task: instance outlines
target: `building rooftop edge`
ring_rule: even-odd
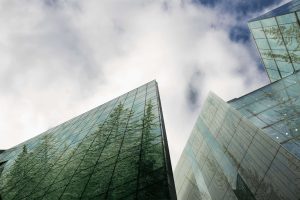
[[[67,120],[63,122],[59,123],[56,125],[38,134],[15,145],[10,148],[9,148],[5,150],[1,150],[0,148],[0,154],[6,151],[10,151],[15,149],[18,146],[24,144],[29,141],[33,139],[34,138],[40,137],[40,136],[48,131],[69,121],[94,109],[107,103],[116,99],[121,96],[133,91],[139,88],[152,82],[155,82],[156,86],[157,84],[156,78],[152,80],[147,82],[126,92],[119,95],[106,102],[102,103],[95,107],[90,109],[85,112],[82,113],[78,115],[76,115]]]
[[[300,70],[295,71],[293,74],[291,74],[288,76],[282,78],[271,83],[268,83],[268,84],[258,88],[254,90],[239,97],[237,97],[227,101],[227,103],[230,103],[234,101],[249,95],[257,91],[267,87],[274,84],[275,83],[276,83],[282,80],[286,79],[291,76],[297,74],[295,73],[300,73]]]
[[[248,23],[269,18],[276,16],[278,16],[290,13],[291,12],[295,12],[294,8],[300,5],[300,0],[293,0],[291,1],[286,3],[277,7],[277,8],[271,10],[259,16],[249,20]],[[298,11],[300,9],[299,7]]]

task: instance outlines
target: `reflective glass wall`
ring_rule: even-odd
[[[268,75],[271,82],[273,82],[289,75],[300,69],[300,28],[299,24],[300,14],[300,0],[295,0],[264,15],[254,19],[249,22],[248,25],[250,29]]]
[[[0,192],[2,200],[36,199],[135,199],[176,199],[175,191],[167,143],[159,97],[157,83],[152,81],[115,99],[49,130],[38,136],[0,154],[0,160],[3,170],[0,179]]]
[[[300,159],[300,72],[293,74],[278,81],[268,85],[246,95],[236,99],[231,100],[229,104],[240,112],[244,116],[248,118],[255,125],[263,130],[266,134],[286,148],[290,152]]]
[[[176,189],[179,199],[192,200],[193,196],[188,195],[187,191],[194,191],[200,199],[210,199],[214,200],[229,199],[247,200],[262,199],[268,199],[277,200],[281,199],[290,200],[298,200],[300,193],[299,176],[300,178],[300,160],[288,151],[245,117],[231,106],[215,95],[211,93],[206,100],[188,141],[175,170],[175,177]]]

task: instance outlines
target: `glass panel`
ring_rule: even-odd
[[[265,38],[266,37],[263,30],[261,28],[259,29],[252,29],[252,33],[255,39],[256,38]]]
[[[269,47],[268,43],[266,39],[257,39],[255,40],[257,45],[259,49],[269,49]]]
[[[280,71],[283,77],[287,76],[288,75],[293,73],[294,71],[291,63],[284,62],[278,61],[277,60],[277,64],[278,68]]]
[[[160,183],[156,183],[157,187],[161,189],[163,199],[169,198],[169,186],[163,181],[171,180],[172,171],[166,166],[171,161],[165,162],[165,148],[162,138],[161,119],[157,94],[157,82],[152,82],[119,97],[107,103],[66,122],[52,130],[28,141],[21,145],[15,147],[15,151],[10,156],[9,165],[5,165],[4,173],[1,177],[0,192],[4,199],[40,199],[44,197],[48,199],[95,199],[126,198],[135,197],[147,187],[152,187],[152,182],[142,182],[141,175],[149,176],[156,171],[155,176],[160,178]],[[4,167],[0,164],[0,174]],[[144,186],[139,188],[140,184]]]
[[[289,13],[291,14],[281,15],[283,16],[278,16],[276,17],[278,24],[285,24],[294,22],[298,22],[297,21],[296,17],[294,13]]]
[[[249,28],[252,28],[250,29],[255,28],[260,28],[261,26],[260,21],[255,21],[253,22],[249,22],[248,24]]]
[[[277,72],[277,66],[274,60],[264,59],[263,60],[264,64],[266,68],[273,70],[276,70]]]
[[[264,27],[277,25],[276,21],[274,17],[270,18],[262,20],[261,21],[263,27],[264,25]]]
[[[271,49],[285,50],[285,46],[283,41],[282,38],[275,39],[271,38],[269,38],[268,41]]]

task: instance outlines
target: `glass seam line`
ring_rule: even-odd
[[[159,106],[158,105],[159,113],[160,124],[161,136],[162,136],[161,140],[163,145],[164,159],[164,167],[166,171],[166,174],[168,182],[169,194],[171,199],[176,200],[177,198],[175,184],[174,180],[172,167],[169,150],[167,139],[163,115],[162,108],[159,91],[157,82],[155,83],[156,91],[156,96]]]
[[[55,163],[61,158],[64,153],[64,152],[57,158]],[[61,143],[55,152],[58,152],[59,151],[59,147],[60,147],[64,144],[62,143]],[[30,194],[25,196],[25,197],[28,196],[29,196],[34,193],[34,189],[29,193]],[[66,130],[68,126],[64,126],[66,127],[63,127],[62,131],[65,131]],[[68,144],[68,147],[71,146],[72,142],[78,137],[75,137],[70,144],[69,146]],[[42,167],[41,166],[35,174],[39,172]],[[79,127],[80,126],[82,122],[81,122],[75,127]],[[48,172],[47,172],[41,180],[42,181],[45,176],[46,176]],[[16,194],[13,199],[17,197],[16,196],[19,194]],[[23,190],[26,186],[26,185],[21,189]],[[52,169],[54,165],[50,168],[50,170]],[[82,116],[78,119],[80,119],[84,116]],[[20,179],[19,183],[21,181]]]
[[[258,53],[259,53],[260,57],[260,60],[263,65],[266,72],[267,72],[267,69],[265,63],[264,63],[262,55],[258,47],[256,37],[255,39],[252,29],[254,28],[250,28],[248,24],[248,26],[252,35],[253,40],[255,41],[255,45]],[[260,22],[259,20],[260,26],[261,24],[261,28],[265,36],[266,36],[261,23]],[[267,75],[269,79],[270,82],[272,82],[270,76],[268,72]]]
[[[138,195],[139,187],[140,179],[141,163],[142,153],[143,143],[144,127],[145,123],[144,125],[144,121],[143,119],[142,126],[142,131],[141,140],[140,149],[138,169],[137,181],[136,190],[136,194],[135,199],[138,199]],[[146,90],[146,91],[144,103],[144,115],[143,115],[145,118],[145,111],[146,105],[147,95],[148,85],[147,83]]]
[[[108,194],[110,189],[110,185],[111,186],[115,171],[116,165],[117,167],[118,160],[121,150],[123,144],[127,129],[129,122],[132,116],[129,116],[127,121],[126,124],[125,129],[123,134],[121,143],[118,151],[116,160],[114,164],[113,170],[111,176],[107,189],[105,196],[106,200],[108,198]],[[133,101],[132,104],[130,111],[130,115],[133,110],[134,103],[136,99],[136,96],[138,92],[138,88],[135,93],[135,96]]]
[[[87,153],[93,144],[97,136],[98,135],[95,135],[87,150],[86,150],[84,155],[82,159],[81,158],[80,162],[75,170],[68,183],[65,187],[64,185],[64,189],[59,198],[60,199],[61,199],[65,191],[70,184],[71,184],[72,180],[72,179],[75,175],[79,168],[81,164],[84,160],[87,154]],[[120,97],[118,97],[114,104],[114,105],[111,109],[109,113],[111,113],[119,100],[120,100]],[[102,129],[106,122],[109,117],[109,114],[108,114],[106,119],[105,120],[102,124],[100,130]],[[110,134],[107,138],[106,142],[104,143],[106,143],[108,139],[110,136]],[[91,126],[90,130],[91,130],[93,126]],[[102,151],[105,147],[105,144],[103,148]],[[127,92],[126,96],[126,98],[128,94]],[[82,141],[80,144],[81,144],[84,142]],[[77,150],[79,147],[78,145]],[[65,165],[66,166],[68,163]]]
[[[92,128],[97,122],[97,121],[101,116],[106,109],[108,107],[105,107],[99,116],[95,121],[93,125],[91,125],[89,130],[86,134],[87,137],[88,133],[89,135]],[[72,157],[75,153],[77,151],[74,151],[72,155],[68,160],[61,170],[57,175],[56,177],[58,177],[63,169],[67,166]],[[77,150],[79,146],[83,143],[84,138],[85,139],[84,137],[76,148],[76,150]],[[50,185],[50,186],[54,185],[55,179]],[[50,187],[46,190],[46,191],[44,195],[49,191]],[[118,97],[117,100],[116,99],[114,104],[116,104],[116,103],[119,99]],[[70,183],[68,181],[68,184],[63,187],[68,187],[66,186]],[[106,120],[102,123],[104,124]]]
[[[269,40],[265,32],[265,28],[262,24],[260,20],[259,22],[260,22],[262,27],[262,31],[264,32],[266,40],[268,44],[270,51],[271,52],[273,53],[273,50],[270,45]],[[281,79],[284,77],[282,76],[277,64],[276,60],[273,58],[274,61],[276,65],[276,67],[278,71],[280,78]],[[279,80],[278,78],[277,80]]]
[[[282,32],[278,23],[277,17],[274,17],[280,33],[282,41],[283,41],[284,46],[287,53],[293,69],[293,74],[295,72],[295,68],[294,67],[293,62],[289,53],[289,51],[286,45],[286,43],[283,36]]]

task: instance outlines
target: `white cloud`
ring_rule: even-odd
[[[14,0],[2,0],[0,4],[0,108],[0,148],[8,148],[36,135],[45,130],[92,108],[153,79],[158,80],[172,160],[174,167],[186,142],[206,94],[211,90],[226,100],[242,95],[266,83],[266,76],[256,68],[255,56],[245,44],[231,42],[228,36],[229,26],[239,23],[234,17],[214,10],[192,4],[187,1],[176,1],[127,0],[121,1],[106,0],[72,1],[57,1],[50,6],[38,0],[30,0],[25,2]],[[197,70],[200,74],[200,80],[192,86],[198,90],[200,99],[192,110],[189,104],[187,94],[192,76]]]

